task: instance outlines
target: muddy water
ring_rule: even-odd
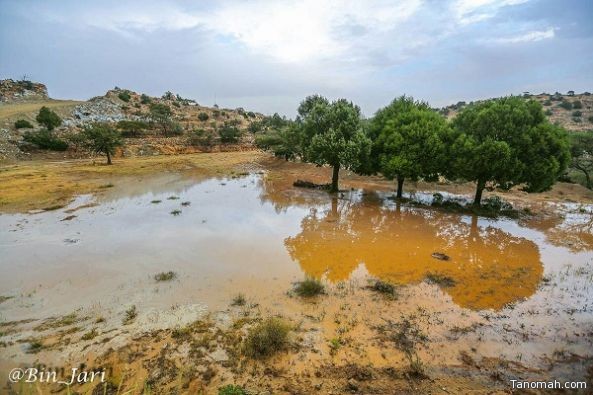
[[[190,322],[212,311],[225,309],[235,293],[246,293],[250,299],[275,310],[294,309],[294,301],[280,299],[295,281],[306,275],[322,279],[331,286],[370,276],[400,285],[408,290],[408,304],[427,303],[427,288],[433,306],[442,305],[449,317],[498,314],[503,326],[524,322],[533,333],[551,331],[546,341],[527,344],[532,356],[550,355],[556,347],[554,338],[565,336],[561,348],[584,357],[591,355],[591,334],[586,332],[593,324],[592,249],[589,212],[571,211],[562,220],[493,220],[444,212],[393,202],[390,192],[350,190],[333,197],[324,192],[291,188],[291,181],[265,172],[236,178],[192,178],[168,175],[141,182],[114,180],[115,186],[99,197],[81,196],[64,209],[31,214],[0,215],[0,295],[11,298],[0,303],[0,314],[3,321],[40,320],[76,312],[80,315],[105,318],[113,327],[118,327],[124,311],[134,304],[140,313],[138,329],[169,327]],[[512,355],[515,345],[507,342],[507,351],[497,350],[505,340],[498,327],[478,334],[473,341],[481,343],[491,355]],[[16,346],[1,351],[3,363],[21,358],[25,348]],[[16,342],[34,334],[33,325],[2,339]],[[155,282],[154,274],[173,270],[178,276],[171,282]],[[433,257],[435,252],[447,255],[447,261]]]

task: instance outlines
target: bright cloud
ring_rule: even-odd
[[[551,28],[541,31],[531,31],[518,35],[511,37],[504,38],[500,38],[494,41],[500,43],[512,43],[510,44],[519,43],[534,42],[555,37],[555,28]]]

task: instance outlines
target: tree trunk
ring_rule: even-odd
[[[402,177],[397,176],[397,199],[401,199],[402,197],[404,180],[406,180]]]
[[[110,165],[112,164],[111,156],[109,151],[106,152],[107,158],[107,164]]]
[[[481,203],[483,189],[485,188],[485,181],[479,180],[478,179],[477,186],[475,196],[473,204],[477,206],[479,206]]]
[[[586,187],[589,189],[593,189],[593,185],[590,174],[586,171],[583,171],[585,175],[586,179]]]
[[[332,181],[331,188],[331,192],[338,192],[338,185],[339,175],[340,165],[334,165],[333,168]]]

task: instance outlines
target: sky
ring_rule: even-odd
[[[367,117],[402,93],[426,101],[436,107],[455,103],[512,94],[593,90],[593,0],[374,0],[356,1],[312,0],[192,1],[188,0],[138,1],[108,0],[0,0],[0,79],[24,77],[47,84],[51,98],[88,99],[116,86],[155,96],[171,91],[209,106],[216,104],[229,108],[239,107],[268,114],[276,112],[292,118],[300,101],[309,94],[321,94],[331,99],[346,98],[359,105]]]

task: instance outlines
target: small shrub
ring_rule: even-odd
[[[582,121],[582,119],[577,117],[573,117],[572,120],[573,122],[577,123],[581,123]]]
[[[133,322],[137,316],[138,315],[136,306],[132,305],[129,309],[125,311],[124,318],[122,322],[125,326]]]
[[[46,129],[40,129],[42,130],[31,132],[26,132],[23,136],[24,141],[34,144],[40,148],[45,149],[56,151],[64,151],[68,149],[68,143],[54,136],[50,130]]]
[[[28,353],[38,353],[43,348],[43,344],[39,341],[38,340],[34,340],[29,344]]]
[[[142,104],[150,104],[151,102],[151,98],[147,95],[146,94],[142,94],[140,100]]]
[[[583,107],[582,102],[578,100],[577,100],[573,102],[572,101],[572,105],[574,109],[582,109]]]
[[[172,271],[167,271],[169,272],[162,272],[155,275],[154,278],[157,282],[164,282],[174,280],[172,279],[176,278],[176,273]]]
[[[246,395],[248,394],[242,387],[230,384],[227,385],[219,388],[218,393],[218,395]]]
[[[144,136],[145,132],[149,127],[147,123],[142,121],[128,120],[122,120],[117,123],[117,129],[119,130],[122,137],[131,138],[135,138]]]
[[[22,120],[17,120],[14,124],[14,125],[16,129],[27,128],[33,128],[33,126],[29,121],[21,119]]]
[[[81,340],[91,340],[97,336],[98,336],[98,332],[95,327],[92,330],[82,335]]]
[[[564,100],[558,105],[558,106],[565,109],[566,110],[572,110],[573,106],[571,102]]]
[[[230,124],[225,123],[222,128],[218,130],[219,134],[221,143],[234,143],[238,142],[241,135],[240,131],[237,127]]]
[[[489,209],[498,212],[504,211],[513,210],[512,205],[504,200],[500,197],[495,195],[496,196],[491,196],[487,198],[482,201],[482,208]]]
[[[552,105],[552,101],[548,99],[549,100],[544,101],[543,105],[546,106],[550,106]]]
[[[452,278],[448,276],[442,274],[436,273],[429,273],[426,275],[426,279],[432,283],[436,284],[443,287],[452,287],[456,285],[456,281]]]
[[[547,116],[551,116],[553,114],[552,110],[548,109],[543,113]]]
[[[396,298],[397,296],[396,287],[392,284],[379,280],[375,280],[368,288],[373,291],[380,293],[387,296],[391,298]]]
[[[303,281],[297,282],[294,287],[294,291],[298,296],[303,297],[310,297],[325,293],[324,285],[318,280],[314,278],[310,277],[306,277]]]
[[[589,116],[588,119],[589,122],[592,123],[593,123],[593,116]]]
[[[198,115],[198,119],[203,122],[207,121],[209,118],[208,114],[204,112],[200,112]]]
[[[129,102],[131,98],[131,96],[129,92],[125,91],[118,93],[118,98],[123,101],[125,102]]]
[[[154,204],[158,204],[162,202],[163,201],[156,199],[158,200],[152,200],[151,203]]]
[[[214,142],[214,136],[209,132],[203,129],[199,129],[192,131],[189,137],[188,141],[189,145],[197,147],[209,148],[213,146]]]
[[[288,335],[290,331],[290,326],[279,318],[268,318],[250,330],[244,344],[244,353],[249,357],[257,359],[267,357],[286,348],[288,344]]]
[[[177,209],[173,210],[170,213],[171,215],[176,216],[180,215],[182,212],[181,210]]]
[[[237,294],[233,299],[231,303],[232,306],[243,306],[247,303],[245,295],[241,294]]]
[[[580,117],[582,116],[582,112],[578,110],[574,111],[572,113],[573,118],[574,117]]]

